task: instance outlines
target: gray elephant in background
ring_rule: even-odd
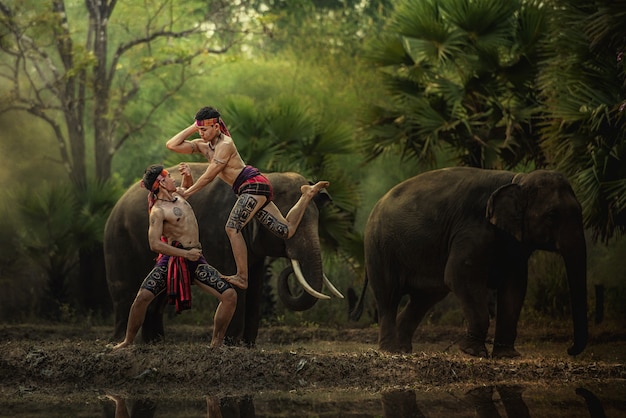
[[[327,295],[321,293],[324,283],[334,295],[340,295],[323,273],[320,243],[318,232],[319,208],[331,200],[327,191],[320,191],[309,205],[294,236],[287,240],[275,236],[254,219],[242,231],[248,247],[249,287],[245,292],[238,289],[237,308],[226,334],[226,342],[233,344],[243,343],[250,346],[254,346],[259,328],[262,290],[265,273],[266,257],[288,257],[305,291],[293,292],[288,282],[289,274],[281,274],[278,283],[278,296],[288,309],[299,311],[310,309],[321,298],[328,299]],[[115,320],[114,338],[119,339],[124,337],[130,307],[142,281],[153,267],[156,254],[150,250],[147,237],[148,221],[147,190],[136,184],[128,189],[115,205],[106,223],[104,234],[104,247],[107,281],[114,308]],[[230,244],[225,231],[226,221],[237,197],[224,181],[216,180],[188,199],[195,212],[198,222],[203,253],[208,262],[224,275],[235,274],[236,268]],[[274,187],[274,202],[285,213],[292,207],[301,195],[300,186],[309,182],[297,173],[268,173],[268,177]],[[155,341],[164,337],[163,314],[166,302],[163,293],[151,303],[142,327],[142,336],[145,341]],[[206,169],[208,163],[189,163],[193,176],[197,179]],[[180,185],[180,176],[176,167],[169,167],[173,177]]]
[[[371,212],[365,228],[364,241],[366,272],[364,288],[357,308],[362,310],[363,298],[368,281],[376,301],[379,318],[379,349],[393,352],[412,352],[412,336],[428,310],[450,292],[454,293],[460,302],[467,324],[467,332],[459,344],[461,351],[475,356],[488,357],[485,342],[490,321],[488,303],[490,289],[497,289],[497,307],[493,357],[514,357],[520,355],[514,348],[519,317],[526,293],[529,257],[536,249],[560,253],[564,261],[569,285],[575,343],[567,350],[571,356],[583,352],[588,339],[587,316],[586,245],[583,228],[581,207],[567,179],[559,172],[539,170],[527,174],[462,167],[430,171],[407,180],[390,189],[377,203]],[[410,296],[407,306],[398,314],[399,302],[404,295]]]

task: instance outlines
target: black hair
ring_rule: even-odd
[[[195,119],[198,120],[202,120],[214,118],[218,118],[221,116],[218,110],[212,107],[202,107],[196,114]]]
[[[158,193],[158,187],[155,191],[151,190],[154,183],[157,178],[162,172],[164,167],[162,165],[154,164],[147,167],[145,171],[143,177],[143,184],[146,189],[154,193]]]

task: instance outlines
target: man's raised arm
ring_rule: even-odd
[[[175,135],[166,142],[166,147],[170,150],[178,153],[185,154],[189,154],[193,153],[198,150],[197,146],[192,142],[186,140],[192,135],[197,132],[197,127],[195,123],[192,124]]]

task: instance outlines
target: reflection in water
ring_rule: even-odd
[[[586,402],[589,411],[590,417],[595,418],[606,418],[605,412],[601,402],[592,392],[584,388],[577,388],[576,393],[584,398]]]
[[[107,394],[106,397],[114,402],[115,408],[113,412],[107,407],[105,407],[105,416],[113,418],[150,418],[154,417],[157,405],[156,402],[149,399],[141,399],[133,401],[129,411],[125,398],[117,395]]]
[[[481,418],[525,418],[533,416],[522,396],[525,389],[521,386],[494,385],[496,386],[480,386],[467,391],[460,397],[449,396],[442,399],[431,396],[433,392],[421,393],[411,390],[399,390],[382,393],[380,399],[383,418],[461,417],[474,416]],[[205,395],[206,418],[256,418],[255,406],[251,396],[222,398],[212,395]],[[149,399],[126,400],[122,397],[107,394],[107,398],[114,402],[105,405],[105,418],[154,418],[157,408],[157,402]],[[285,411],[280,411],[280,402],[265,401],[262,416],[318,416],[320,403],[318,398],[305,407],[303,400],[294,400],[300,409],[292,415]],[[324,412],[344,416],[349,409],[351,415],[363,417],[380,417],[380,409],[372,411],[372,404],[360,402],[350,405],[336,401],[333,406],[336,410]],[[590,390],[583,388],[576,388],[575,393],[585,399],[589,415],[577,408],[576,416],[588,416],[592,418],[606,418],[602,403]],[[563,409],[563,400],[543,406],[544,409],[536,409],[534,416],[545,416],[545,410],[551,410],[550,416],[568,416],[567,408]],[[564,401],[571,407],[575,395]],[[175,416],[171,410],[166,410],[166,416]],[[181,416],[190,416],[181,410]],[[312,408],[307,414],[306,407]],[[550,397],[551,403],[556,401]],[[356,410],[360,405],[362,410]],[[269,404],[270,410],[266,410]]]
[[[478,418],[502,418],[497,407],[497,401],[494,397],[494,390],[499,394],[500,401],[508,418],[527,418],[531,416],[528,408],[522,397],[523,388],[519,386],[480,386],[465,392],[464,400],[473,407]],[[382,405],[385,418],[398,417],[416,418],[427,417],[418,407],[415,392],[408,390],[386,392],[382,396]],[[590,391],[584,388],[577,388],[575,392],[585,399],[589,413],[589,418],[606,418],[603,406],[599,399]]]
[[[476,409],[476,415],[480,418],[500,417],[494,398],[494,389],[498,392],[507,417],[512,418],[525,418],[530,417],[529,411],[522,397],[523,388],[516,386],[489,386],[476,388],[469,391],[465,394],[465,399]]]
[[[384,417],[396,417],[419,418],[425,417],[418,407],[417,404],[415,391],[409,390],[398,390],[400,391],[383,392],[381,401],[383,410]]]
[[[207,418],[253,418],[256,416],[252,397],[248,396],[244,397],[231,397],[219,399],[217,397],[207,396]],[[209,413],[209,401],[213,409]]]
[[[216,396],[210,395],[206,395],[206,418],[255,418],[255,413],[252,398],[248,396],[239,398],[229,397],[220,399]],[[118,395],[107,394],[106,397],[114,402],[114,409],[110,409],[110,405],[105,406],[105,417],[110,418],[154,418],[157,408],[157,402],[146,399],[140,399],[128,402],[132,406],[129,408],[125,398]]]
[[[529,411],[521,396],[523,389],[517,386],[481,386],[466,392],[464,399],[467,403],[475,409],[476,416],[480,418],[497,418],[501,417],[494,399],[494,389],[498,391],[502,403],[506,412],[508,418],[526,418],[530,416]],[[427,417],[417,406],[416,395],[414,391],[404,390],[384,393],[382,396],[383,409],[385,418],[398,417],[416,418]],[[455,410],[459,410],[456,406]]]

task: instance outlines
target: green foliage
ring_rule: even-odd
[[[75,217],[78,211],[78,205],[70,187],[66,185],[52,186],[45,181],[39,190],[32,192],[24,192],[15,199],[19,205],[20,227],[19,235],[26,255],[45,272],[47,279],[47,286],[42,310],[45,315],[56,316],[61,305],[67,303],[69,299],[69,292],[67,284],[68,277],[77,264],[78,242],[74,240]]]
[[[117,201],[124,191],[120,178],[116,176],[112,176],[110,180],[104,181],[90,180],[85,187],[73,190],[75,195],[78,207],[77,207],[75,236],[81,249],[97,243],[102,243],[104,228],[110,212]]]
[[[365,34],[379,27],[386,10],[391,8],[391,0],[374,0],[365,2],[354,0],[324,1],[296,0],[274,2],[273,7],[264,12],[263,21],[267,30],[271,36],[271,42],[265,41],[263,45],[271,53],[279,52],[283,53],[288,52],[311,61],[321,60],[336,60],[343,56],[351,59],[358,54],[362,40]]]
[[[624,255],[626,252],[626,236],[622,235],[613,239],[610,246],[600,243],[590,245],[588,250],[589,256],[588,280],[590,293],[589,301],[595,300],[595,286],[603,286],[605,290],[605,312],[604,317],[607,319],[622,319],[626,318],[626,306],[623,302],[626,295],[626,259]]]
[[[0,294],[0,322],[14,322],[30,320],[36,317],[37,310],[36,303],[40,295],[41,283],[42,281],[40,275],[32,266],[27,257],[23,254],[21,241],[16,220],[16,209],[14,204],[6,204],[13,199],[1,199],[4,203],[0,205],[0,234],[3,238],[0,242],[0,286],[3,290]]]
[[[0,113],[13,112],[44,122],[53,133],[58,152],[51,157],[60,162],[72,183],[84,185],[92,176],[102,181],[110,179],[112,155],[150,122],[164,105],[191,79],[201,73],[208,56],[223,54],[243,37],[243,33],[255,30],[257,21],[248,14],[247,2],[230,3],[195,0],[177,2],[172,0],[116,2],[100,2],[97,7],[89,3],[66,0],[40,2],[26,1],[4,3],[0,9],[0,55],[3,64],[0,68],[0,77],[8,88],[1,92]]]
[[[101,243],[104,226],[109,213],[122,191],[118,183],[114,181],[104,182],[90,182],[84,189],[65,183],[54,184],[44,181],[39,188],[32,190],[20,190],[12,197],[18,206],[16,231],[24,256],[43,271],[46,277],[46,286],[41,307],[43,314],[52,318],[58,318],[80,305],[76,292],[70,287],[72,277],[77,274],[77,268],[80,262],[80,251]]]
[[[626,62],[623,58],[626,51],[626,44],[623,37],[623,28],[626,24],[626,12],[622,5],[607,1],[592,3],[581,1],[555,1],[559,11],[552,16],[548,40],[545,46],[538,86],[546,109],[542,125],[543,146],[553,165],[570,176],[582,205],[585,225],[592,230],[595,238],[608,242],[615,232],[626,230],[626,167],[623,162],[626,157],[626,114],[624,107],[626,92]]]
[[[388,152],[398,153],[403,159],[414,159],[428,166],[436,166],[437,154],[453,149],[458,164],[489,168],[510,167],[539,158],[538,137],[532,128],[533,119],[537,112],[533,81],[536,71],[527,62],[536,52],[537,39],[544,33],[543,12],[539,2],[502,2],[494,0],[474,1],[407,0],[398,5],[382,36],[377,35],[369,42],[368,57],[379,69],[386,94],[363,111],[361,125],[366,133],[364,149],[370,160]]]

